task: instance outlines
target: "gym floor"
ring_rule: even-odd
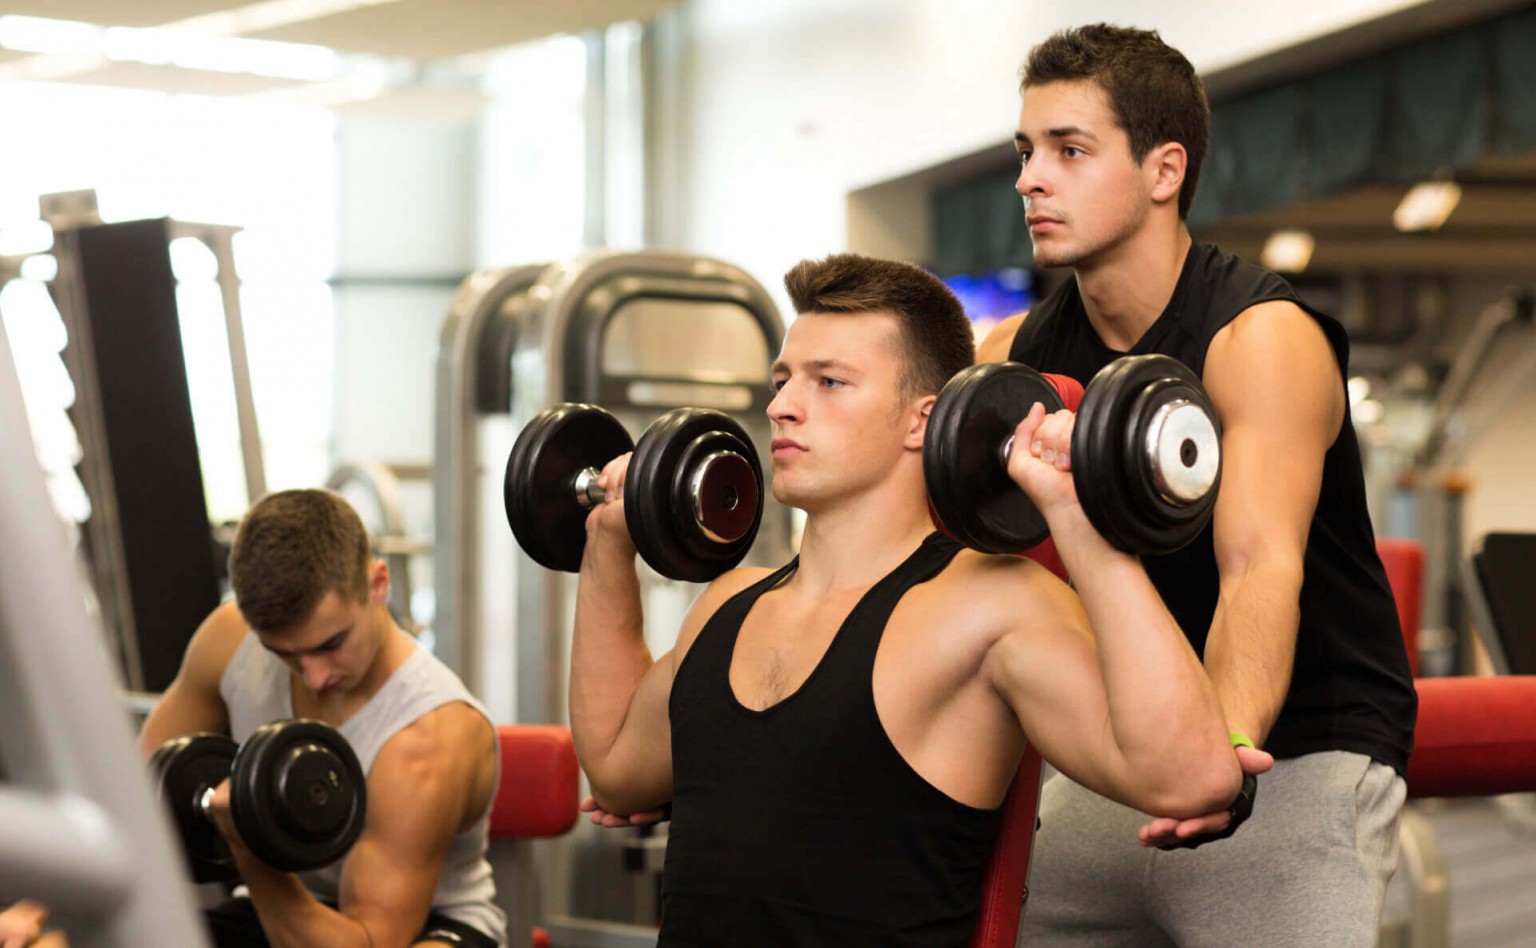
[[[1432,800],[1413,803],[1433,823],[1447,868],[1449,883],[1450,945],[1456,948],[1513,948],[1536,941],[1536,844],[1536,795],[1520,795],[1495,799]],[[1386,915],[1390,918],[1406,915],[1406,893],[1398,877],[1388,889]]]

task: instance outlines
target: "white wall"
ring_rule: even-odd
[[[727,0],[692,0],[683,11],[691,40],[684,82],[683,246],[745,267],[770,288],[777,288],[783,272],[800,258],[845,248],[845,196],[851,190],[927,167],[1011,138],[1017,110],[1017,72],[1029,47],[1059,28],[1099,21],[1156,29],[1203,71],[1221,68],[1420,3],[1413,0],[1337,0],[1326,4],[1188,0],[1163,6],[1120,0],[781,0],[756,5]]]
[[[338,128],[340,222],[336,303],[337,386],[335,456],[338,461],[369,459],[416,462],[429,460],[432,449],[432,382],[439,327],[456,284],[450,280],[468,273],[475,264],[475,185],[478,180],[478,134],[475,122],[440,124],[428,120],[343,118]]]
[[[1487,532],[1536,532],[1536,448],[1536,326],[1522,325],[1507,327],[1498,338],[1493,351],[1469,390],[1462,414],[1469,427],[1467,436],[1453,453],[1453,469],[1469,475],[1471,483],[1464,502],[1462,546],[1467,551]],[[1479,308],[1497,298],[1495,293],[1485,292],[1477,302]],[[1519,284],[1532,291],[1536,283],[1526,279]]]

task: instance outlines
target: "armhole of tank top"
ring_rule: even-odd
[[[236,689],[239,685],[241,674],[249,669],[250,661],[249,651],[254,637],[247,629],[244,637],[230,657],[219,677],[218,692],[227,709],[232,709]]]

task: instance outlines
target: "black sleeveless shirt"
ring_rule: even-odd
[[[933,533],[907,560],[871,588],[848,615],[817,666],[798,691],[760,712],[738,702],[728,679],[733,650],[744,619],[760,596],[783,581],[796,567],[795,561],[730,599],[710,618],[677,670],[670,697],[674,798],[662,889],[663,914],[659,946],[728,946],[965,946],[974,930],[985,869],[999,828],[1000,812],[964,806],[931,785],[906,763],[889,739],[876,713],[872,684],[875,656],[889,617],[906,590],[942,572],[960,547],[953,541]]]
[[[1364,753],[1405,775],[1418,705],[1393,597],[1377,552],[1367,509],[1360,450],[1347,407],[1341,432],[1325,454],[1319,498],[1307,541],[1292,681],[1281,712],[1264,748],[1280,758],[1333,749]],[[1280,276],[1205,244],[1192,244],[1166,310],[1127,353],[1113,351],[1097,336],[1088,319],[1075,279],[1070,279],[1028,314],[1015,338],[1009,357],[1044,372],[1068,375],[1086,384],[1102,366],[1124,354],[1159,353],[1173,356],[1202,376],[1208,347],[1214,335],[1251,306],[1270,300],[1291,301],[1317,320],[1332,347],[1342,375],[1347,375],[1348,338],[1340,323],[1302,302]],[[1142,558],[1147,572],[1198,654],[1202,655],[1218,597],[1218,575],[1210,526],[1188,546],[1172,555]]]

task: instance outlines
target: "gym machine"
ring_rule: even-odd
[[[80,476],[91,506],[91,517],[81,526],[93,587],[108,636],[119,656],[127,686],[136,691],[160,692],[174,676],[191,633],[220,600],[220,566],[214,553],[188,385],[169,244],[186,237],[206,244],[215,259],[229,353],[248,499],[258,498],[267,491],[247,361],[232,240],[239,227],[158,219],[102,224],[96,214],[94,191],[44,195],[40,200],[42,217],[54,227],[57,274],[50,288],[69,339],[62,354],[76,393],[70,414],[82,444]]]
[[[504,471],[517,434],[544,408],[565,401],[603,406],[633,439],[657,416],[684,406],[714,409],[735,420],[759,457],[768,451],[768,365],[780,347],[784,328],[770,297],[750,275],[721,261],[668,252],[619,253],[603,251],[556,263],[473,273],[461,286],[442,325],[437,366],[434,484],[434,574],[437,654],[455,669],[500,722],[563,723],[575,582],[567,574],[546,571],[517,549],[504,515]],[[522,871],[540,880],[537,919],[513,917],[515,938],[535,919],[563,946],[581,931],[601,930],[626,945],[630,936],[645,940],[644,928],[596,919],[646,920],[654,915],[655,881],[665,837],[599,831],[583,822],[572,835],[539,846],[536,870],[522,841],[515,871],[496,870],[502,889],[527,887]],[[666,650],[697,588],[642,566],[648,640],[657,654]],[[780,565],[792,556],[790,512],[765,495],[760,526],[746,563]],[[529,900],[506,890],[504,907],[526,906]],[[621,861],[644,871],[638,877],[619,874]]]
[[[99,624],[87,614],[62,525],[53,516],[38,514],[51,508],[22,406],[22,395],[7,337],[0,331],[0,535],[6,538],[0,561],[0,751],[0,890],[21,893],[49,905],[74,946],[205,945],[165,818],[149,792],[124,713]]]

